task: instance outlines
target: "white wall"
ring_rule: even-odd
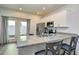
[[[71,32],[79,34],[79,5],[70,5],[68,6],[67,7],[67,23],[69,26],[70,28],[65,32],[70,32],[71,34]],[[79,56],[79,39],[78,41],[76,50],[76,54],[78,54]]]
[[[0,45],[2,42],[1,38],[2,40],[1,33],[2,35],[1,28],[1,24],[2,20],[1,20],[0,21]],[[0,18],[1,19],[1,17]]]
[[[69,27],[68,32],[71,32],[79,34],[79,5],[71,5],[67,6],[67,24],[68,24],[70,28]]]

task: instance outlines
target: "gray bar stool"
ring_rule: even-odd
[[[57,41],[59,42],[50,43],[46,43],[46,49],[44,50],[39,51],[34,54],[37,55],[48,55],[49,50],[52,54],[53,55],[59,55],[60,53],[60,52],[62,41]],[[49,55],[50,55],[50,54],[49,53]]]
[[[79,36],[75,37],[72,37],[70,43],[70,45],[66,43],[64,43],[61,45],[61,49],[62,48],[64,52],[63,51],[63,55],[67,54],[70,55],[72,51],[73,53],[74,51],[74,56],[76,53],[75,52],[77,43]]]

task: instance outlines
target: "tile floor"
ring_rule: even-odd
[[[0,55],[18,55],[18,49],[16,48],[16,44],[14,43],[12,43],[10,44],[5,45],[3,46],[4,47],[0,46]]]

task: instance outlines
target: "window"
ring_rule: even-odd
[[[25,41],[27,37],[27,32],[29,32],[27,28],[28,24],[27,26],[28,23],[27,22],[29,21],[21,19],[9,18],[7,24],[7,34],[8,42],[13,42],[14,40],[14,42],[19,40],[20,41]]]
[[[25,21],[21,21],[20,24],[20,38],[22,41],[26,40],[27,28],[27,22]]]
[[[15,39],[15,21],[13,20],[8,20],[8,24],[7,29],[8,27],[7,31],[8,29],[8,40]]]
[[[27,27],[27,22],[21,22],[20,25],[21,23],[20,28],[20,35],[26,35]]]

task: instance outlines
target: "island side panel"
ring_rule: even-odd
[[[38,45],[34,45],[22,47],[18,48],[18,54],[21,55],[34,55],[35,53],[35,52],[45,49],[46,45],[47,44],[36,44]]]

